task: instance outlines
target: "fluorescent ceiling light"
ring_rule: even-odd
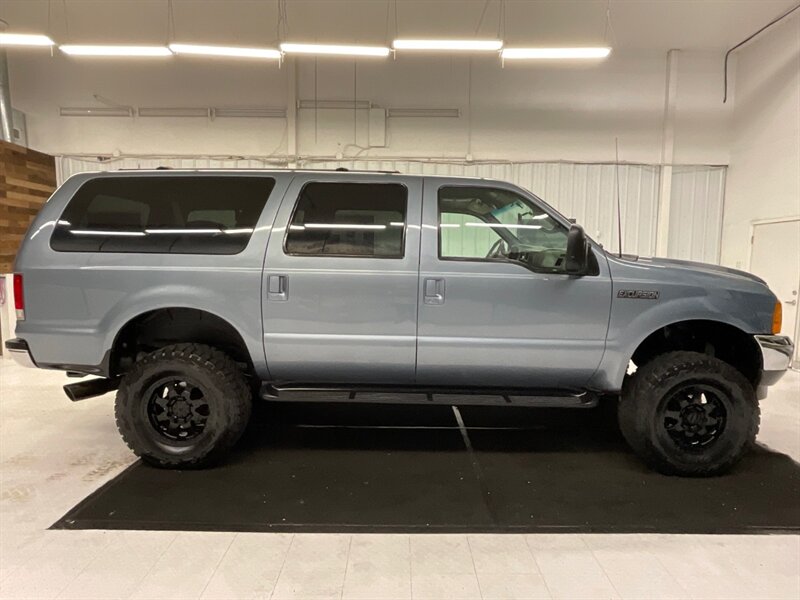
[[[170,49],[164,46],[135,46],[101,45],[62,45],[58,48],[67,55],[82,56],[115,57],[164,57],[173,55]]]
[[[163,229],[145,229],[145,234],[164,234],[173,235],[196,234],[217,234],[221,233],[221,229],[217,228],[198,228],[172,229],[167,228]]]
[[[137,112],[139,117],[187,117],[220,118],[236,117],[243,118],[286,118],[286,109],[260,107],[224,107],[220,108],[210,107],[140,107]]]
[[[389,118],[396,118],[400,117],[419,118],[435,117],[444,118],[456,118],[460,117],[460,109],[456,108],[388,108],[386,116]]]
[[[390,54],[390,49],[386,47],[370,46],[336,45],[312,44],[282,43],[280,46],[281,51],[287,53],[326,55],[355,56],[366,56],[385,57]]]
[[[543,227],[539,225],[515,224],[494,223],[478,222],[468,222],[464,224],[469,227],[484,227],[493,228],[516,229],[540,229]]]
[[[371,101],[365,100],[304,100],[300,99],[297,106],[300,109],[359,109],[369,109],[373,107]]]
[[[251,58],[276,59],[281,59],[281,52],[275,49],[250,47],[234,47],[210,45],[201,45],[173,43],[169,45],[169,49],[176,54],[185,54],[211,56]]]
[[[502,50],[501,55],[503,59],[585,59],[606,58],[610,53],[611,49],[606,47],[584,47],[580,48],[506,48]]]
[[[105,237],[110,236],[133,237],[141,237],[146,235],[145,232],[137,231],[96,230],[95,230],[70,230],[70,233],[74,235],[91,236],[100,236]]]
[[[397,50],[418,50],[441,51],[497,51],[501,49],[503,45],[503,40],[432,40],[410,39],[398,39],[393,42],[393,48]]]
[[[210,115],[210,109],[206,108],[198,108],[160,107],[140,107],[138,110],[138,117],[199,117],[208,118]]]
[[[375,224],[355,224],[333,223],[329,224],[325,223],[306,223],[304,228],[311,229],[334,229],[357,230],[363,229],[364,230],[385,230],[387,225]]]
[[[53,46],[55,42],[47,36],[38,34],[0,33],[0,45],[9,46]]]
[[[133,116],[133,109],[128,107],[60,107],[59,112],[60,116],[69,117],[129,117]]]
[[[213,117],[217,118],[286,118],[286,109],[281,108],[243,107],[222,107],[211,109]]]

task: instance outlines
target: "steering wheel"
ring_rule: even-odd
[[[502,239],[498,239],[491,247],[486,255],[486,258],[501,258],[507,255],[507,250],[505,241]]]

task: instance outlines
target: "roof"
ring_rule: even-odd
[[[319,173],[328,175],[337,174],[344,176],[348,174],[398,176],[406,178],[433,178],[467,180],[507,182],[490,178],[465,175],[421,174],[411,174],[398,171],[345,169],[340,168],[336,169],[268,168],[261,169],[253,168],[181,168],[159,167],[154,169],[121,169],[110,171],[86,171],[79,174],[111,175],[118,174],[146,173],[155,174],[178,173],[257,173],[262,174],[281,173],[298,173],[302,174]]]

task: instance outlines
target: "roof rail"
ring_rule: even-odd
[[[207,167],[203,168],[191,167],[179,167],[160,166],[152,168],[124,167],[114,171],[155,171],[165,170],[188,171],[259,171],[327,172],[371,173],[386,174],[403,174],[398,170],[381,170],[359,169],[350,169],[345,167],[327,168],[296,168],[274,167],[259,168],[217,167],[213,168]]]

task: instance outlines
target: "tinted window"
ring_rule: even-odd
[[[440,255],[444,258],[485,258],[493,246],[503,239],[491,228],[474,226],[483,222],[477,217],[470,214],[443,212],[440,215],[440,244],[441,248]]]
[[[439,211],[439,239],[440,257],[444,259],[480,259],[522,261],[529,267],[546,272],[563,272],[567,238],[567,229],[530,200],[511,191],[497,188],[477,187],[442,187],[439,191],[438,201]]]
[[[262,177],[205,176],[197,177],[171,176],[137,177],[98,178],[85,183],[76,193],[58,221],[51,238],[51,247],[58,251],[214,254],[236,254],[245,248],[274,185],[274,179]]]
[[[311,183],[303,187],[286,238],[285,250],[288,254],[393,258],[401,258],[404,253],[404,237],[406,214],[407,192],[405,187],[399,184],[345,183]]]

